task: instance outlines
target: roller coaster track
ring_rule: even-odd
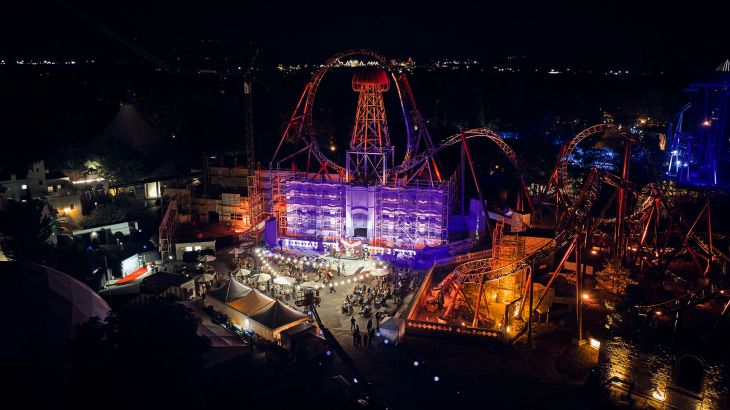
[[[443,290],[447,289],[453,284],[459,288],[464,284],[477,284],[490,282],[506,277],[526,268],[546,261],[553,252],[570,244],[576,234],[580,234],[585,228],[588,222],[591,209],[600,191],[602,179],[599,170],[592,169],[587,178],[569,217],[565,219],[559,232],[554,239],[523,258],[501,267],[493,268],[499,261],[492,257],[479,259],[463,263],[455,268],[437,287]],[[540,306],[538,302],[535,306]]]
[[[399,174],[403,174],[421,164],[441,151],[447,148],[462,142],[461,138],[463,134],[459,133],[448,137],[439,144],[416,155],[396,166],[393,171]],[[498,134],[491,130],[483,128],[465,130],[464,135],[467,139],[478,138],[485,138],[490,140],[496,144],[510,161],[520,175],[522,174],[522,169],[520,165],[516,154],[512,149]]]
[[[567,247],[566,256],[573,248],[575,239],[591,226],[616,222],[616,218],[604,218],[603,214],[591,221],[590,214],[594,204],[600,193],[602,184],[625,190],[637,196],[638,205],[632,214],[626,217],[628,221],[638,224],[647,218],[647,213],[658,199],[671,215],[674,211],[670,207],[664,191],[656,184],[650,183],[638,190],[633,183],[613,174],[592,168],[584,182],[577,199],[564,202],[566,216],[560,220],[555,238],[542,247],[518,260],[505,265],[497,259],[492,257],[477,259],[460,264],[436,286],[443,291],[453,285],[459,291],[464,284],[481,284],[501,279],[534,265],[542,263],[554,252]],[[601,124],[588,128],[577,135],[561,152],[555,172],[558,192],[563,198],[570,198],[565,191],[564,185],[568,178],[567,167],[570,154],[581,141],[596,133],[613,134],[618,135],[632,143],[636,142],[631,135],[618,126],[611,124]],[[714,295],[720,289],[713,285],[707,285],[691,291],[677,298],[656,304],[635,307],[642,314],[658,310],[672,312],[683,306],[692,306]],[[700,249],[708,255],[708,264],[711,260],[730,262],[730,258],[710,245],[692,229],[687,229],[681,222],[677,222],[682,232],[689,232],[685,239],[685,243],[690,240]],[[520,170],[515,153],[492,131],[484,129],[468,130],[466,138],[485,137],[497,143],[516,168]],[[445,140],[431,152],[426,151],[401,165],[400,170],[402,172],[425,160],[430,155],[458,142],[460,135],[456,135]],[[637,251],[648,255],[653,254],[640,245]],[[547,292],[543,292],[538,301],[532,306],[539,306]],[[446,317],[452,311],[449,307],[446,312]],[[553,276],[545,290],[552,284]],[[520,332],[514,340],[524,332]]]
[[[406,105],[414,101],[410,88],[406,81],[405,77],[400,76],[384,56],[371,50],[363,49],[351,49],[339,53],[333,56],[318,68],[306,86],[285,130],[274,157],[276,158],[282,142],[286,139],[293,140],[303,139],[309,147],[309,152],[323,165],[342,175],[346,174],[345,168],[328,158],[321,150],[317,141],[313,125],[312,115],[314,103],[318,89],[323,79],[330,69],[336,66],[343,58],[351,56],[366,56],[371,58],[381,65],[390,75],[395,85],[398,96],[407,134],[405,160],[411,159],[418,147],[421,132],[414,132],[414,123],[417,130],[425,130],[425,123],[415,107],[406,108]],[[427,135],[428,140],[430,146],[430,136]]]

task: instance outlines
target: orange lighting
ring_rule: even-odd
[[[583,293],[582,296],[583,299],[586,300],[589,298],[589,294],[587,293]]]
[[[600,349],[600,345],[601,345],[600,341],[597,340],[593,338],[589,338],[589,342],[590,346],[591,347],[597,350]]]
[[[702,125],[708,127],[711,125],[711,121],[710,120],[706,120],[704,121],[703,121]]]

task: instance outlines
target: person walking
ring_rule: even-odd
[[[356,326],[356,320],[353,315],[350,320],[351,324],[351,331],[354,331]]]
[[[372,318],[369,318],[367,324],[367,330],[369,333],[372,328],[372,324],[373,324]]]
[[[369,333],[368,344],[368,346],[369,348],[372,343],[372,342],[375,337],[375,329],[370,329]]]
[[[368,333],[364,333],[363,336],[363,348],[366,349],[367,349],[369,340],[368,337]]]

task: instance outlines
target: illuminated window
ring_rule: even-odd
[[[194,250],[198,251],[203,249],[202,248],[201,246],[200,246],[195,246]]]
[[[26,184],[22,184],[21,187],[24,191],[25,190],[27,189],[27,185]]]
[[[48,192],[51,193],[53,192],[53,188],[52,186],[48,186],[47,189]]]
[[[184,249],[188,252],[194,251],[192,250],[194,249],[190,246],[189,246]]]

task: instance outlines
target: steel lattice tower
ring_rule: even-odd
[[[389,90],[390,84],[386,72],[380,69],[367,71],[359,72],[354,75],[352,81],[352,89],[359,93],[355,122],[350,147],[347,153],[347,162],[346,166],[347,180],[355,183],[368,185],[374,183],[386,184],[388,177],[387,173],[388,163],[393,157],[393,149],[390,144],[387,121],[382,93]]]

